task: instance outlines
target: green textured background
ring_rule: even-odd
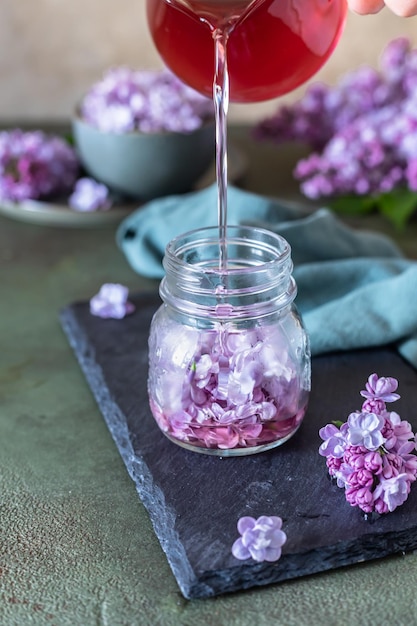
[[[122,282],[134,291],[157,286],[133,273],[114,244],[114,228],[90,229],[67,229],[25,224],[0,216],[0,626],[56,625],[111,626],[133,625],[166,626],[250,626],[356,625],[417,624],[417,555],[395,557],[270,587],[201,601],[186,601],[181,595],[143,508],[59,324],[57,311],[71,301],[90,298],[104,282]],[[289,176],[295,152],[252,144],[244,129],[236,129],[230,134],[248,157],[247,188],[265,193],[293,195]],[[414,222],[399,239],[409,255],[417,255],[417,226]],[[387,231],[388,227],[372,216],[362,223]]]

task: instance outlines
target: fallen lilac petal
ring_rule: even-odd
[[[244,560],[251,557],[258,562],[266,561],[273,562],[281,558],[282,548],[287,539],[286,533],[281,530],[282,526],[282,519],[276,516],[262,516],[257,519],[248,516],[244,516],[238,522],[237,527],[241,537],[235,541],[232,547],[232,553],[237,559]]]
[[[109,194],[109,190],[105,185],[85,176],[77,181],[73,191],[68,200],[69,206],[74,210],[81,212],[105,211],[111,209],[112,203]]]
[[[134,304],[128,301],[128,288],[119,284],[108,283],[103,285],[98,293],[90,299],[90,314],[103,318],[121,319],[135,310]]]

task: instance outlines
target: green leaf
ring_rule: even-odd
[[[392,191],[376,196],[365,195],[361,196],[349,195],[343,196],[333,199],[330,205],[333,210],[341,214],[350,215],[364,215],[372,212],[377,211],[386,217],[397,230],[401,231],[405,226],[417,208],[417,193],[404,188],[397,188]]]
[[[367,214],[370,213],[376,209],[376,200],[373,196],[350,195],[346,195],[333,199],[330,203],[331,208],[335,211],[342,214],[349,215]]]
[[[340,429],[340,428],[343,424],[344,422],[337,420],[333,420],[332,423],[334,425],[338,428]]]
[[[73,136],[72,133],[66,133],[63,138],[69,145],[73,146],[75,145],[75,141]]]
[[[391,192],[383,194],[378,198],[378,210],[394,225],[397,230],[403,230],[409,220],[417,207],[417,193],[403,188],[401,189],[396,189]]]

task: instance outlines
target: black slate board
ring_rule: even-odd
[[[147,366],[147,342],[150,319],[159,303],[156,296],[147,294],[133,299],[138,310],[124,320],[103,320],[90,315],[87,302],[71,304],[61,312],[61,322],[100,408],[129,473],[150,516],[156,533],[183,594],[186,598],[200,598],[286,580],[417,548],[417,484],[412,490],[407,502],[395,511],[372,522],[365,520],[359,510],[346,504],[342,490],[333,485],[328,478],[324,460],[318,453],[320,427],[335,419],[345,421],[349,413],[362,405],[359,393],[371,373],[399,378],[402,399],[393,405],[402,417],[416,426],[417,374],[392,349],[379,349],[316,357],[312,364],[312,390],[309,408],[300,430],[288,443],[274,450],[247,457],[221,458],[190,452],[172,443],[160,432],[149,411],[146,386]],[[231,553],[231,546],[237,537],[236,522],[242,515],[277,515],[283,518],[283,527],[288,537],[280,561],[271,564],[236,560]]]

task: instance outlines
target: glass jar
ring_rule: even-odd
[[[296,285],[292,275],[291,251],[288,242],[280,236],[266,230],[250,227],[228,226],[226,241],[219,242],[219,228],[207,228],[186,233],[174,239],[168,244],[163,262],[166,274],[160,285],[160,293],[163,303],[152,319],[149,341],[149,366],[148,389],[151,411],[162,432],[174,442],[190,450],[222,456],[245,455],[264,451],[284,443],[296,432],[302,421],[306,410],[310,387],[310,355],[307,335],[293,302],[296,295]],[[219,267],[219,259],[225,256],[228,260]]]

